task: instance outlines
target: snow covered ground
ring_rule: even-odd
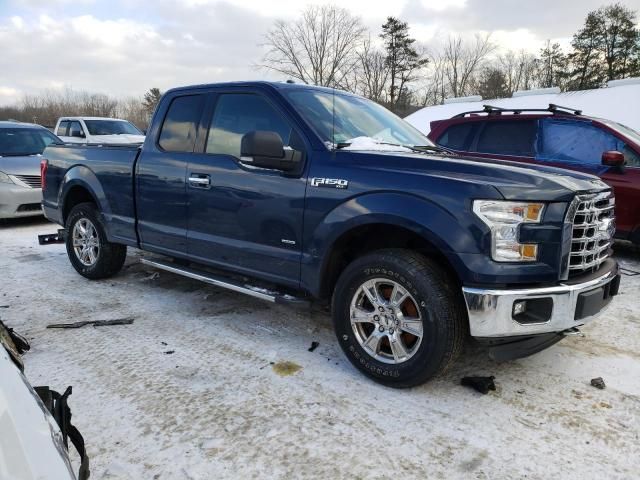
[[[125,271],[110,280],[91,282],[77,275],[68,262],[63,245],[37,246],[37,233],[54,233],[57,227],[40,219],[0,224],[0,302],[2,319],[32,340],[32,350],[25,356],[26,374],[33,385],[48,385],[60,391],[73,384],[72,418],[86,439],[94,479],[330,478],[371,479],[396,478],[540,479],[637,478],[640,453],[640,273],[640,253],[619,246],[618,257],[626,268],[619,297],[603,317],[583,329],[587,338],[570,338],[533,357],[502,364],[491,362],[482,350],[469,347],[455,368],[447,375],[419,388],[398,391],[380,386],[361,376],[342,355],[332,333],[330,317],[322,311],[273,305],[139,265],[136,252],[130,252]],[[135,317],[133,325],[60,330],[46,329],[46,324]],[[498,391],[483,396],[458,384],[463,375],[495,375]],[[608,388],[599,391],[588,384],[591,378],[602,376]],[[320,344],[314,352],[307,351],[313,340]]]

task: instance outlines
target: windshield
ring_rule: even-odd
[[[122,134],[143,135],[142,132],[129,122],[121,120],[84,120],[88,130],[91,135],[118,135]]]
[[[351,143],[355,139],[367,138],[380,143],[411,147],[416,146],[434,146],[430,140],[413,127],[383,107],[374,102],[361,97],[308,89],[302,89],[287,92],[288,97],[300,113],[322,139],[326,143],[332,148]],[[334,110],[335,104],[335,119],[333,114]]]
[[[61,140],[50,132],[43,128],[5,128],[0,130],[0,156],[24,156],[41,154],[49,144],[62,144]]]
[[[640,133],[627,126],[614,121],[606,120],[600,120],[614,130],[635,142],[635,143],[640,144]]]

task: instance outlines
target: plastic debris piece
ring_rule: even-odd
[[[315,341],[312,341],[310,348],[308,348],[309,353],[310,352],[312,352],[319,346],[319,342]]]
[[[461,385],[470,387],[483,394],[487,394],[491,390],[495,391],[496,389],[494,381],[495,377],[493,376],[487,376],[483,377],[479,376],[475,376],[471,377],[463,377],[461,380]]]
[[[602,377],[599,377],[591,379],[590,384],[594,387],[603,390],[606,386],[604,381]]]
[[[105,320],[83,321],[76,322],[72,323],[50,324],[45,328],[60,328],[67,329],[80,328],[87,325],[100,326],[123,325],[128,325],[134,322],[134,318],[120,318],[122,319]]]

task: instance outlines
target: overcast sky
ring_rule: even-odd
[[[262,57],[264,36],[275,19],[295,18],[306,5],[324,2],[301,0],[0,0],[0,104],[15,103],[23,94],[67,86],[80,90],[106,93],[118,96],[142,95],[148,88],[156,86],[164,90],[173,86],[229,80],[280,78],[255,67]],[[375,36],[387,16],[396,16],[409,22],[412,34],[421,42],[431,46],[450,33],[492,32],[493,41],[502,48],[538,50],[546,39],[558,40],[566,45],[571,36],[582,24],[587,12],[607,3],[603,0],[342,0],[336,3],[360,16]],[[640,0],[622,0],[622,4],[640,11]]]

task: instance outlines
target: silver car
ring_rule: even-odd
[[[42,215],[41,201],[42,195],[40,180],[40,167],[41,155],[47,145],[54,143],[63,143],[60,139],[40,125],[16,122],[0,121],[0,219],[38,215]]]

